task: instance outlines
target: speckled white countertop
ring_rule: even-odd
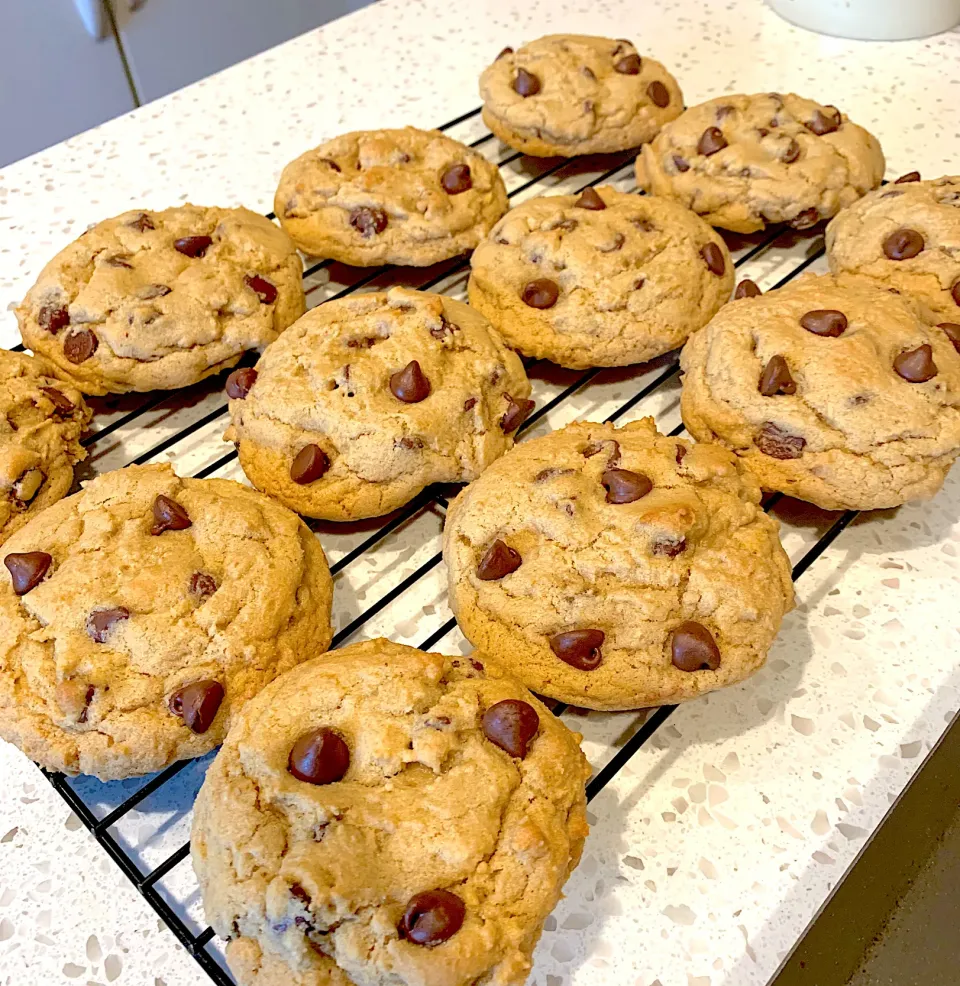
[[[763,986],[960,707],[960,626],[955,603],[960,572],[960,473],[935,501],[857,520],[798,582],[799,608],[788,618],[767,667],[750,682],[679,709],[590,806],[594,827],[581,865],[543,936],[532,981],[541,986]],[[726,91],[793,90],[839,106],[881,138],[892,176],[918,167],[927,177],[955,171],[960,137],[960,34],[896,44],[871,44],[820,38],[784,23],[757,0],[605,0],[448,3],[437,0],[387,0],[0,172],[0,312],[19,300],[45,261],[89,223],[135,205],[159,208],[182,201],[244,205],[267,212],[282,165],[302,150],[345,129],[390,125],[433,126],[475,107],[477,74],[501,47],[555,31],[627,36],[674,71],[690,104]],[[33,766],[10,746],[0,745],[0,984],[183,986],[206,978]],[[365,604],[360,601],[435,550],[442,518],[427,512],[371,561],[350,567],[338,583],[334,618],[341,627]],[[440,570],[434,570],[415,596],[389,605],[362,630],[416,642],[447,618]],[[598,768],[637,726],[637,715],[567,716],[585,735],[585,750]],[[549,422],[554,427],[573,416],[601,416],[636,390],[636,381],[611,378],[573,397]],[[834,517],[787,502],[779,512],[788,553],[796,561]],[[134,813],[127,840],[147,847],[163,828],[182,836],[187,821],[167,804]],[[95,456],[96,469],[115,467],[163,437],[166,418],[157,415],[153,438],[127,437]],[[188,473],[223,453],[218,429],[167,455]],[[782,273],[789,251],[770,247],[742,270],[768,287]],[[635,410],[657,413],[665,429],[677,421],[675,386]],[[5,314],[0,331],[2,345],[18,342],[12,314]],[[332,558],[349,539],[320,534]],[[445,650],[463,646],[455,632],[438,645]]]

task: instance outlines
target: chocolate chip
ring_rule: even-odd
[[[762,292],[758,285],[753,281],[749,279],[745,279],[737,285],[734,294],[734,299],[737,300],[744,298],[751,298],[760,296]]]
[[[816,225],[820,220],[820,215],[818,210],[814,206],[802,211],[789,222],[790,227],[799,230],[803,230],[808,229]]]
[[[801,151],[799,143],[795,140],[791,139],[782,153],[781,158],[785,163],[793,163],[800,157]]]
[[[29,592],[41,582],[51,565],[53,560],[50,554],[39,551],[20,553],[12,553],[5,556],[4,563],[10,573],[13,589],[17,596],[22,596]]]
[[[574,204],[575,207],[596,211],[600,211],[606,209],[606,205],[603,200],[597,192],[592,186],[586,186]]]
[[[224,689],[220,682],[210,679],[205,679],[183,686],[170,696],[169,707],[172,713],[182,719],[187,727],[196,734],[203,734],[211,727],[224,697]]]
[[[174,246],[177,251],[184,255],[195,259],[202,258],[213,242],[211,236],[199,235],[180,238],[174,241]]]
[[[671,653],[673,666],[684,672],[693,672],[701,670],[716,670],[721,664],[721,655],[713,636],[708,629],[699,623],[692,621],[685,621],[674,629],[671,639]]]
[[[349,223],[361,236],[368,239],[384,231],[388,224],[387,214],[379,208],[365,207],[360,207],[352,210],[349,215]]]
[[[497,56],[495,60],[498,60],[508,54],[514,54],[514,49],[509,46],[505,46]]]
[[[900,353],[894,358],[893,366],[896,373],[907,382],[916,383],[924,382],[934,377],[938,372],[938,368],[933,360],[932,353],[932,347],[928,344],[923,344],[916,349]]]
[[[642,64],[641,59],[639,55],[635,53],[630,53],[619,59],[614,66],[616,73],[628,75],[637,75],[641,72]]]
[[[276,301],[278,294],[276,286],[264,277],[256,275],[246,275],[245,280],[246,284],[256,293],[261,303],[266,304],[271,304]]]
[[[129,619],[131,613],[124,607],[115,607],[115,608],[96,610],[89,615],[86,622],[86,630],[93,642],[104,643],[111,629],[115,623]]]
[[[128,269],[133,269],[133,265],[127,262],[127,259],[132,255],[128,254],[118,255],[105,258],[104,263],[110,266]]]
[[[45,386],[38,388],[44,393],[54,406],[56,411],[63,415],[75,409],[75,405],[60,391],[54,388]]]
[[[421,402],[427,398],[431,391],[431,386],[427,377],[423,374],[418,361],[414,360],[407,364],[403,369],[392,374],[389,381],[390,390],[397,399],[409,404]]]
[[[289,893],[303,904],[305,908],[309,909],[312,900],[308,892],[299,884],[292,884],[289,888]]]
[[[151,284],[143,287],[137,293],[137,297],[142,300],[151,300],[159,297],[163,297],[170,294],[172,289],[168,286],[161,284]]]
[[[127,223],[128,226],[141,232],[145,232],[156,228],[153,222],[147,213],[141,212],[136,218]]]
[[[78,723],[86,723],[88,719],[89,708],[96,691],[95,686],[89,685],[86,690],[84,698],[84,703],[77,720]]]
[[[64,339],[63,348],[65,357],[73,364],[81,364],[93,356],[99,346],[99,341],[96,335],[90,330],[80,330],[69,335]]]
[[[416,945],[431,946],[437,945],[448,940],[460,930],[464,920],[466,908],[462,899],[447,890],[437,889],[415,894],[409,901],[397,929],[400,937]]]
[[[559,287],[554,281],[544,278],[529,281],[522,289],[521,298],[525,304],[531,307],[542,310],[551,308],[555,305],[559,297]]]
[[[502,431],[506,434],[516,431],[529,415],[535,406],[535,401],[527,399],[515,399],[506,394],[510,403],[505,413],[501,416],[500,423]]]
[[[775,355],[769,360],[760,376],[758,388],[761,395],[768,397],[780,394],[791,395],[796,393],[797,386],[790,373],[785,359],[779,355]]]
[[[682,157],[678,155],[674,155],[672,159],[674,165],[678,172],[687,172],[689,169],[689,163]]]
[[[586,78],[592,81],[596,81],[596,75],[589,66],[581,66],[581,74]]]
[[[685,538],[663,537],[655,540],[652,545],[652,553],[656,556],[665,556],[673,559],[686,550],[686,542]]]
[[[179,503],[163,494],[158,494],[152,508],[155,522],[151,529],[151,534],[157,536],[168,530],[175,531],[183,530],[192,526],[192,522],[186,511]]]
[[[844,313],[837,310],[813,310],[804,314],[800,319],[800,325],[808,331],[819,336],[830,337],[838,337],[848,328],[848,321]]]
[[[54,335],[63,328],[70,324],[70,316],[66,307],[54,304],[48,304],[40,307],[37,317],[39,326]]]
[[[599,453],[605,449],[609,449],[607,464],[608,467],[613,467],[620,461],[620,445],[616,440],[608,439],[589,443],[582,451],[583,458],[590,458]]]
[[[677,465],[681,465],[683,460],[688,452],[687,448],[683,445],[679,444],[676,447],[676,453],[675,457]]]
[[[460,163],[451,166],[442,175],[440,181],[442,187],[449,195],[456,195],[469,190],[472,186],[471,170],[467,164]]]
[[[707,268],[716,276],[722,276],[725,272],[725,259],[722,251],[718,245],[712,242],[703,246],[700,250],[700,254],[706,264]]]
[[[924,238],[918,231],[908,228],[900,228],[887,236],[884,240],[882,246],[883,251],[888,259],[899,261],[914,258],[924,249]]]
[[[521,554],[498,538],[494,540],[483,556],[477,568],[477,577],[484,581],[493,581],[501,579],[517,570],[522,564]]]
[[[809,122],[805,122],[805,126],[816,135],[821,136],[835,131],[839,128],[841,120],[840,112],[834,107],[829,106],[825,107],[826,113],[817,108]]]
[[[415,437],[404,436],[394,441],[394,447],[409,450],[416,450],[425,448],[424,442],[420,438]]]
[[[216,592],[218,587],[215,578],[207,573],[199,572],[194,572],[191,576],[189,582],[189,592],[193,595],[205,598],[211,596]]]
[[[294,458],[290,467],[290,477],[292,481],[300,485],[307,485],[322,477],[329,468],[330,462],[328,456],[316,444],[308,444],[301,449]]]
[[[717,107],[715,115],[718,121],[722,121],[728,116],[732,115],[735,111],[734,107],[728,104],[724,104]]]
[[[570,232],[576,229],[579,225],[578,220],[569,218],[558,221],[550,229],[559,229],[565,232]]]
[[[230,373],[227,378],[225,388],[228,397],[232,399],[245,399],[256,381],[259,373],[253,368],[241,368]]]
[[[941,329],[945,333],[957,352],[960,353],[960,324],[948,322],[938,323],[937,327]]]
[[[910,183],[915,182],[919,182],[921,178],[919,171],[911,171],[901,176],[895,180],[894,184]]]
[[[702,155],[709,156],[714,154],[726,147],[728,143],[721,130],[716,127],[709,127],[704,131],[699,140],[697,147],[697,152]]]
[[[767,422],[762,426],[755,439],[755,443],[760,452],[774,458],[782,460],[801,458],[806,442],[801,436],[791,434],[771,422]]]
[[[606,253],[615,252],[621,249],[625,243],[625,237],[620,233],[615,233],[611,241],[610,242],[596,248],[601,252]]]
[[[952,284],[950,291],[955,304],[960,306],[960,278]]]
[[[539,93],[541,89],[541,84],[539,78],[535,75],[520,67],[513,81],[513,87],[515,91],[523,97],[526,98]]]
[[[337,782],[345,776],[350,764],[350,752],[344,739],[335,731],[326,727],[320,727],[304,733],[298,738],[291,749],[288,759],[288,771],[299,780],[310,784],[323,785]]]
[[[606,502],[613,504],[624,504],[636,501],[647,495],[653,488],[653,483],[646,475],[625,469],[614,468],[605,470],[600,480],[606,491]]]
[[[513,757],[523,759],[528,751],[528,745],[538,732],[539,726],[539,716],[532,706],[522,700],[508,699],[499,702],[487,709],[481,720],[481,727],[487,739]]]
[[[605,638],[604,632],[596,629],[585,629],[562,632],[550,637],[549,644],[554,654],[560,659],[571,666],[583,671],[594,671],[602,662],[602,653],[601,648]]]
[[[464,412],[471,410],[478,402],[478,398],[472,397],[467,399],[464,403],[463,408]]]
[[[654,80],[647,86],[647,93],[651,101],[659,108],[664,108],[668,106],[670,102],[670,95],[666,86],[660,80]]]
[[[338,173],[342,173],[341,167],[332,159],[326,157],[317,158],[319,162],[325,164],[333,170]]]

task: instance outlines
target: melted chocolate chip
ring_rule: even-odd
[[[631,75],[637,75],[641,72],[642,64],[641,59],[639,55],[635,53],[630,53],[619,59],[614,66],[616,72],[620,74]]]
[[[195,259],[202,258],[213,242],[211,236],[201,235],[185,237],[178,239],[174,242],[174,248],[179,252],[184,255]]]
[[[673,558],[685,551],[686,547],[686,541],[683,537],[678,538],[672,537],[663,537],[655,539],[652,545],[652,553],[656,556],[662,556]]]
[[[12,553],[5,556],[4,563],[10,573],[13,590],[17,596],[22,596],[29,592],[41,582],[49,569],[53,560],[50,554],[39,551],[20,553]]]
[[[673,164],[678,172],[687,172],[690,166],[686,159],[678,155],[674,155],[672,158]]]
[[[256,381],[259,373],[253,368],[243,368],[234,371],[228,375],[225,387],[228,397],[232,399],[245,399]]]
[[[259,275],[246,275],[245,280],[246,284],[256,293],[261,303],[266,304],[271,304],[276,301],[278,294],[276,286],[265,278]]]
[[[151,534],[157,536],[167,531],[178,531],[186,529],[192,526],[192,522],[184,508],[171,498],[159,493],[154,501],[153,508],[154,523],[151,529]]]
[[[151,300],[159,297],[163,297],[170,294],[172,289],[169,286],[161,284],[149,284],[140,289],[137,293],[137,297],[141,300]]]
[[[80,330],[69,335],[64,339],[63,346],[64,354],[68,361],[77,365],[81,364],[93,356],[99,346],[99,341],[96,335],[90,330]]]
[[[918,231],[908,228],[900,228],[887,236],[882,243],[882,248],[885,255],[889,260],[900,261],[910,259],[918,255],[924,248],[924,238]]]
[[[535,401],[527,399],[515,399],[506,394],[510,404],[500,420],[501,430],[506,434],[516,431],[529,415],[535,406]]]
[[[508,699],[499,702],[487,709],[481,720],[481,727],[487,739],[507,753],[511,757],[522,759],[527,755],[529,742],[537,735],[539,727],[539,716],[532,706],[522,700]]]
[[[423,374],[419,362],[415,360],[407,364],[403,369],[392,374],[389,381],[389,386],[392,393],[398,400],[409,404],[421,402],[427,398],[431,391],[431,386],[427,377]]]
[[[501,579],[517,570],[522,564],[521,554],[498,538],[494,540],[483,556],[477,568],[477,577],[484,581],[493,581]]]
[[[456,895],[446,890],[436,889],[418,893],[411,898],[398,926],[398,932],[401,938],[405,939],[416,945],[434,946],[448,940],[460,930],[464,920],[466,909],[464,902]]]
[[[790,227],[799,230],[803,230],[808,229],[816,225],[820,220],[819,212],[815,207],[811,207],[802,211],[789,222]]]
[[[333,170],[338,173],[342,173],[341,167],[332,158],[322,157],[317,159],[319,162],[325,164]]]
[[[40,307],[37,316],[37,321],[40,327],[54,335],[63,328],[70,324],[70,316],[66,307],[55,304],[47,304]]]
[[[805,122],[805,126],[816,135],[821,136],[835,131],[839,128],[841,120],[840,112],[835,107],[829,106],[824,108],[824,112],[817,108],[809,122]]]
[[[114,624],[129,619],[131,613],[124,607],[115,607],[115,608],[96,610],[89,615],[86,622],[86,632],[94,642],[101,643],[105,642]]]
[[[308,444],[302,448],[294,458],[290,467],[291,480],[299,485],[307,485],[322,477],[329,469],[330,461],[326,453],[314,444]]]
[[[387,214],[379,208],[359,207],[352,210],[349,215],[349,224],[363,237],[368,239],[384,231],[388,224]]]
[[[128,226],[141,232],[145,232],[156,228],[153,222],[147,213],[141,212],[136,218],[127,223]]]
[[[791,139],[782,153],[781,158],[785,163],[794,163],[800,156],[801,152],[801,148],[797,140]]]
[[[679,670],[686,672],[693,672],[701,670],[716,670],[721,664],[721,655],[713,636],[708,629],[699,623],[692,621],[685,621],[674,629],[671,639],[671,655],[673,665]]]
[[[803,437],[791,434],[771,422],[767,422],[762,426],[755,439],[755,444],[760,452],[777,459],[784,460],[801,458],[806,442]]]
[[[539,78],[535,75],[522,68],[519,68],[513,82],[513,89],[520,95],[525,98],[532,96],[540,92],[541,88],[541,84]]]
[[[646,475],[625,469],[614,468],[605,470],[600,480],[606,491],[606,502],[613,504],[624,504],[633,502],[646,496],[653,488],[653,483]]]
[[[676,447],[676,453],[675,457],[677,465],[681,465],[683,460],[688,452],[687,448],[683,445],[679,444]]]
[[[920,383],[931,379],[938,374],[938,368],[933,360],[932,347],[928,344],[924,344],[913,350],[903,352],[896,356],[893,363],[894,370],[904,380],[911,383]]]
[[[170,696],[169,707],[172,713],[182,719],[187,727],[196,734],[203,734],[210,728],[221,705],[224,695],[223,686],[217,680],[205,679],[183,686]]]
[[[919,171],[911,171],[901,176],[895,180],[894,184],[920,182],[921,178]]]
[[[583,671],[593,671],[602,664],[602,645],[605,639],[604,631],[594,629],[583,629],[562,632],[550,637],[549,642],[552,651],[558,658],[571,666]]]
[[[42,386],[39,389],[44,393],[54,406],[55,410],[61,414],[66,414],[74,410],[75,406],[62,392],[52,387]]]
[[[670,95],[666,86],[660,80],[653,80],[647,87],[647,94],[651,101],[659,108],[664,108],[668,106],[670,102]]]
[[[542,310],[551,308],[555,305],[559,297],[559,287],[554,281],[544,278],[529,281],[522,289],[521,298],[524,303],[531,307]]]
[[[838,337],[848,328],[848,321],[844,313],[837,310],[813,310],[804,314],[800,319],[800,325],[809,332],[824,337]]]
[[[960,278],[953,283],[950,289],[953,300],[956,305],[960,306]]]
[[[464,412],[469,411],[478,403],[478,398],[472,397],[467,399],[464,403],[463,408]]]
[[[511,46],[505,46],[497,56],[495,60],[498,60],[509,54],[513,54],[514,50]]]
[[[960,353],[960,324],[948,322],[938,323],[938,327],[945,333],[957,352]]]
[[[608,253],[615,252],[621,249],[625,243],[625,237],[620,233],[615,233],[613,237],[609,242],[597,247],[599,252]]]
[[[780,394],[791,395],[796,393],[797,386],[791,375],[785,359],[779,355],[775,355],[769,360],[761,374],[759,381],[758,388],[761,395],[768,397]]]
[[[744,298],[751,298],[760,296],[762,293],[758,285],[753,281],[749,279],[745,279],[737,285],[734,294],[734,299],[737,300]]]
[[[717,244],[710,242],[703,246],[699,252],[708,269],[716,276],[722,276],[725,272],[725,259],[722,251]]]
[[[291,749],[288,759],[288,770],[297,780],[316,785],[323,785],[337,782],[345,776],[350,764],[350,752],[345,741],[336,731],[326,727],[319,727],[303,734],[298,738]]]
[[[442,187],[449,195],[457,195],[469,190],[472,186],[471,170],[467,164],[461,163],[450,166],[442,175],[440,181]]]
[[[609,468],[615,466],[620,460],[620,445],[616,440],[608,439],[599,441],[591,442],[581,451],[584,458],[591,458],[605,449],[609,450],[607,465]]]
[[[575,207],[596,211],[600,211],[606,209],[606,205],[601,197],[595,189],[591,186],[586,186],[574,204]]]
[[[218,587],[215,578],[207,573],[199,572],[194,572],[191,576],[189,582],[189,592],[193,595],[203,598],[211,596],[216,592]]]
[[[709,127],[703,133],[698,142],[697,149],[697,153],[706,156],[710,156],[718,152],[728,146],[728,142],[720,129],[716,127]]]
[[[83,705],[77,720],[78,723],[86,723],[88,719],[89,708],[95,695],[95,686],[89,685],[86,690]]]

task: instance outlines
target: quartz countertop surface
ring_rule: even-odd
[[[530,981],[538,986],[763,986],[770,978],[960,707],[960,624],[955,603],[960,572],[960,473],[934,501],[858,518],[797,581],[798,608],[790,615],[763,671],[745,684],[679,708],[591,803],[592,832],[582,860],[544,934]],[[89,224],[130,207],[160,208],[185,201],[269,210],[282,166],[308,147],[348,129],[401,125],[436,126],[477,106],[477,75],[501,48],[549,33],[574,32],[630,38],[677,76],[689,105],[725,92],[791,90],[839,107],[881,139],[891,177],[916,168],[927,178],[954,171],[960,133],[960,33],[895,44],[827,39],[788,25],[757,0],[606,0],[446,3],[435,0],[386,0],[0,171],[0,298],[4,310],[19,301],[45,262]],[[32,764],[7,744],[0,748],[0,984],[181,986],[205,983],[205,976]],[[568,719],[585,734],[584,749],[598,769],[637,726],[639,717],[592,714]],[[789,502],[780,512],[788,553],[796,561],[836,517]],[[388,607],[367,630],[421,639],[407,624],[416,607]],[[767,250],[747,272],[768,288],[783,257]],[[149,835],[166,822],[156,805],[133,819]],[[0,320],[3,346],[19,342],[11,311]],[[674,401],[655,406],[668,428],[678,420]],[[350,611],[349,591],[338,586],[338,608]],[[563,420],[592,411],[574,401]],[[122,464],[105,457],[97,468]]]

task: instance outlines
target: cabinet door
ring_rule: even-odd
[[[371,0],[112,0],[118,29],[141,103],[150,101],[368,4]]]
[[[0,39],[0,168],[133,108],[134,103],[113,36],[99,42],[88,34],[75,7],[69,0],[0,0],[3,15]]]

